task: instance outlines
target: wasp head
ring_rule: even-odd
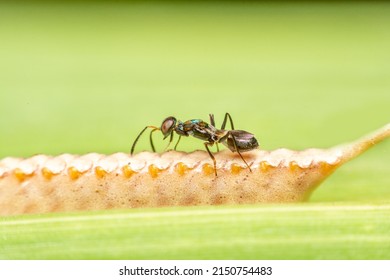
[[[168,117],[163,121],[161,126],[161,130],[164,136],[164,139],[168,137],[172,132],[176,125],[177,119],[171,116],[169,117]]]

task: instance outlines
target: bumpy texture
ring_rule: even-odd
[[[388,137],[390,133],[390,124],[379,130],[353,143],[326,150],[310,149],[303,151],[295,151],[280,149],[270,152],[258,150],[243,154],[251,169],[251,173],[236,153],[225,151],[216,154],[218,177],[215,177],[211,159],[206,152],[200,151],[185,153],[172,151],[160,154],[144,152],[132,157],[126,154],[120,153],[107,156],[93,153],[81,156],[65,154],[55,157],[39,155],[27,159],[7,158],[0,160],[0,215],[12,215],[26,213],[40,213],[64,211],[89,210],[116,208],[123,208],[221,204],[239,204],[273,202],[293,202],[305,200],[319,183],[321,182],[340,165],[358,155],[373,145]]]

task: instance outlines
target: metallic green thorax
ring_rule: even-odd
[[[207,123],[200,119],[192,119],[194,120],[189,120],[183,123],[179,121],[177,126],[175,128],[176,133],[182,136],[192,136],[201,140],[209,142],[216,142],[224,136],[226,135],[225,130],[218,130],[213,126]]]

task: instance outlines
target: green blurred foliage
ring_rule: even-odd
[[[199,207],[120,210],[122,211],[88,212],[72,214],[52,214],[36,216],[20,216],[0,220],[0,259],[190,259],[366,259],[390,259],[390,224],[389,215],[390,209],[388,205],[360,205],[344,204],[327,204],[240,206]]]

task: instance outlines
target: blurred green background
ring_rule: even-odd
[[[221,123],[224,113],[231,112],[237,128],[254,132],[263,149],[270,150],[278,148],[303,149],[312,147],[325,148],[355,139],[390,122],[390,4],[377,2],[233,2],[185,2],[67,1],[53,3],[44,2],[0,2],[0,158],[9,156],[26,157],[40,153],[50,154],[99,152],[104,153],[129,152],[133,140],[145,125],[159,125],[166,116],[173,115],[182,120],[197,118],[208,120],[208,113],[215,113],[217,123]],[[189,208],[186,215],[175,217],[184,209],[132,210],[124,213],[108,212],[100,216],[72,218],[66,214],[43,220],[27,217],[3,219],[0,228],[3,240],[1,258],[297,258],[388,258],[390,183],[390,141],[386,141],[341,168],[314,193],[309,204],[302,206],[302,213],[265,206],[249,206],[249,215],[240,215],[241,207],[231,207],[214,219],[212,214],[226,208],[199,208],[205,217],[197,217],[198,208]],[[201,141],[189,138],[181,141],[180,150],[204,149]],[[137,150],[150,150],[146,134],[140,141]],[[379,207],[366,212],[366,203],[381,203]],[[156,136],[157,147],[162,150],[165,144]],[[138,219],[137,213],[145,214],[147,219]],[[164,218],[167,210],[173,218]],[[333,208],[333,202],[338,202],[339,208]]]
[[[96,152],[103,153],[128,152],[137,133],[146,125],[159,125],[166,116],[173,115],[181,119],[202,118],[208,121],[208,113],[214,113],[220,124],[225,112],[231,112],[237,128],[255,132],[262,149],[270,150],[281,147],[300,149],[312,147],[328,147],[353,139],[390,122],[390,3],[345,2],[298,3],[280,2],[271,3],[255,2],[151,2],[67,1],[56,3],[44,2],[0,3],[0,157],[13,156],[27,157],[39,153],[51,154]],[[389,171],[390,143],[386,142],[375,148],[357,160],[339,170],[312,199],[321,201],[332,200],[390,199],[390,184]],[[190,151],[203,148],[201,141],[189,138],[181,142],[180,149]],[[144,136],[139,143],[137,150],[150,150],[148,139]],[[160,150],[164,147],[160,137],[155,137]]]

